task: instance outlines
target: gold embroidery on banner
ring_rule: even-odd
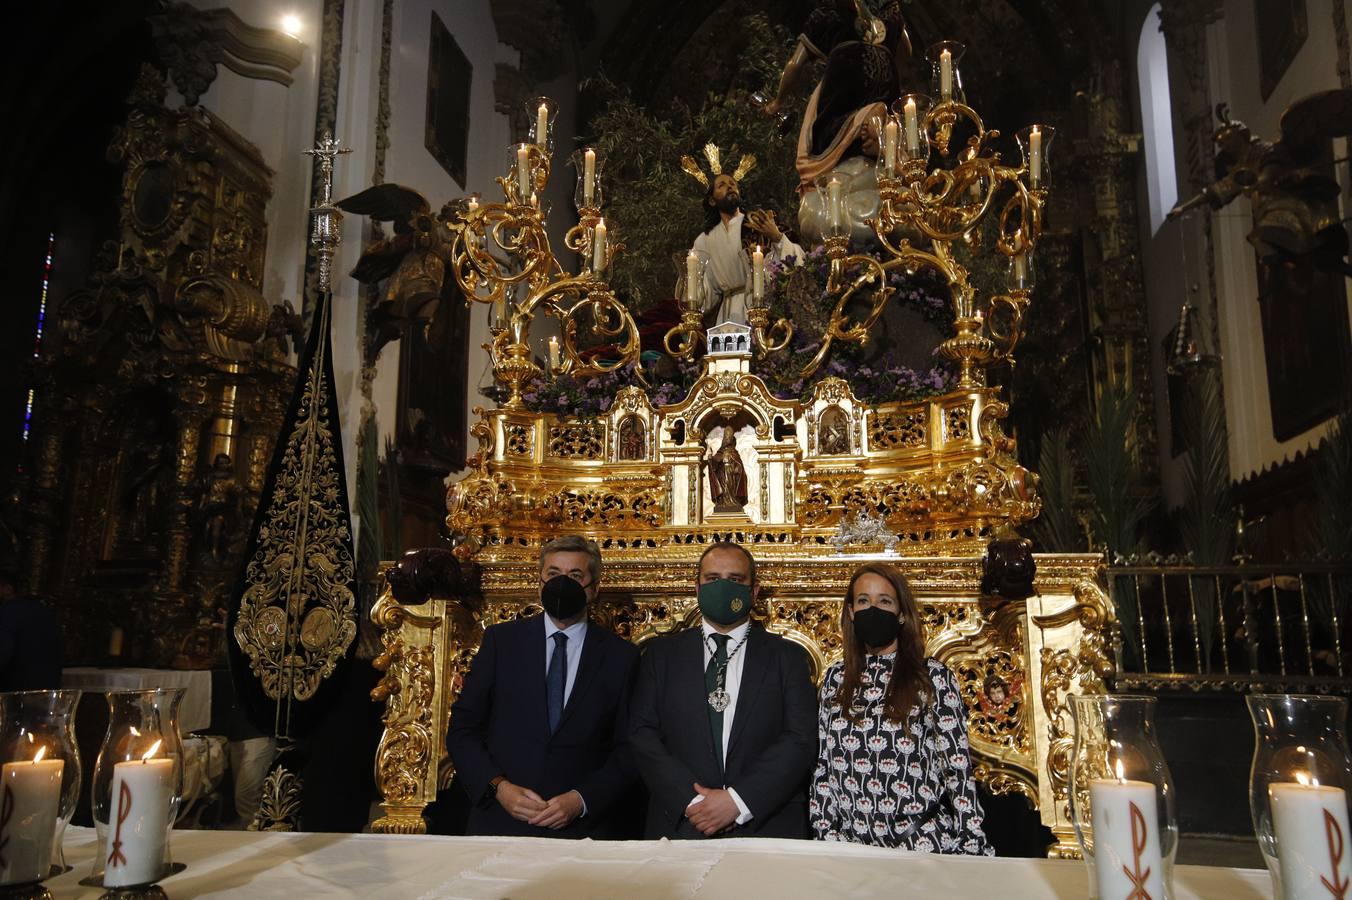
[[[303,701],[313,697],[323,679],[332,673],[357,634],[355,600],[350,587],[355,577],[348,520],[341,502],[341,474],[335,449],[340,438],[328,417],[329,389],[324,373],[325,342],[311,361],[296,423],[289,436],[271,497],[264,498],[267,508],[247,570],[234,636],[269,699]]]

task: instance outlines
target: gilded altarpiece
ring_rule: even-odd
[[[825,378],[806,402],[774,398],[755,374],[748,354],[707,355],[703,374],[682,402],[655,408],[639,387],[622,389],[606,416],[581,420],[506,408],[481,412],[471,473],[450,488],[448,526],[464,538],[456,553],[465,563],[443,589],[384,591],[371,615],[383,632],[383,651],[374,664],[385,674],[373,697],[386,706],[375,774],[385,813],[373,826],[378,832],[424,832],[423,810],[453,775],[443,744],[451,707],[487,625],[538,613],[536,556],[541,543],[556,534],[581,533],[599,541],[606,558],[602,597],[592,616],[634,643],[698,623],[693,567],[709,540],[739,540],[756,555],[765,592],[752,614],[768,628],[805,647],[816,679],[840,656],[839,605],[852,571],[863,561],[885,559],[902,567],[924,611],[928,650],[955,671],[968,704],[976,775],[993,793],[1025,796],[1055,836],[1052,854],[1076,854],[1066,792],[1072,732],[1068,698],[1072,693],[1102,691],[1113,666],[1113,621],[1100,582],[1100,556],[1038,556],[1037,595],[1015,602],[981,593],[984,542],[1038,512],[1035,479],[1013,460],[1014,443],[1001,430],[1006,411],[994,389],[978,386],[917,403],[863,404],[842,379]],[[732,428],[749,485],[741,511],[712,508],[707,501],[715,435]],[[896,537],[902,554],[886,553],[881,539],[868,538],[836,550],[843,523],[861,515],[882,522]],[[386,576],[403,585],[420,564],[415,553]]]
[[[35,592],[52,598],[65,615],[68,660],[98,661],[108,653],[137,664],[211,666],[222,649],[218,622],[295,375],[287,360],[295,322],[287,309],[269,303],[261,293],[266,238],[265,211],[272,175],[255,147],[201,107],[166,108],[163,77],[147,67],[129,101],[130,113],[107,151],[124,168],[119,239],[106,243],[88,286],[58,302],[55,332],[40,361],[34,467],[28,487],[29,579]],[[120,655],[108,639],[115,627],[126,635]]]

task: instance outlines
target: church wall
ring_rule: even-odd
[[[1248,200],[1238,200],[1214,217],[1215,259],[1232,478],[1239,480],[1294,457],[1297,453],[1318,444],[1329,428],[1326,422],[1282,443],[1273,434],[1266,374],[1254,252],[1245,239],[1252,223]],[[1223,17],[1208,30],[1213,102],[1229,102],[1232,116],[1248,124],[1255,134],[1272,141],[1279,135],[1279,116],[1293,101],[1316,91],[1338,87],[1336,28],[1337,5],[1331,0],[1307,0],[1309,36],[1267,101],[1261,100],[1253,3],[1248,0],[1226,0]],[[1338,165],[1338,176],[1343,183],[1344,213],[1346,217],[1347,165]],[[1346,156],[1348,143],[1342,139],[1335,143],[1336,156]],[[1352,27],[1352,9],[1342,13],[1350,19],[1341,26]],[[1352,316],[1352,292],[1349,288],[1349,312]]]

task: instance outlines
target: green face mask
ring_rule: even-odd
[[[700,610],[705,618],[718,625],[727,626],[739,621],[749,614],[752,603],[752,591],[749,585],[725,579],[720,579],[698,585],[698,598]]]

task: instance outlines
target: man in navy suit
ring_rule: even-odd
[[[624,803],[637,781],[624,744],[628,688],[638,656],[637,647],[588,620],[588,604],[596,598],[601,580],[601,554],[595,543],[574,535],[546,543],[540,552],[540,600],[546,614],[488,627],[451,714],[446,748],[473,803],[468,823],[468,834],[608,838],[616,835]]]
[[[750,837],[807,838],[806,787],[817,756],[816,697],[804,649],[750,622],[751,608],[759,592],[753,556],[737,543],[714,543],[705,551],[698,566],[696,587],[702,619],[700,626],[651,640],[643,652],[630,709],[630,746],[636,766],[650,790],[645,836],[649,838]]]

